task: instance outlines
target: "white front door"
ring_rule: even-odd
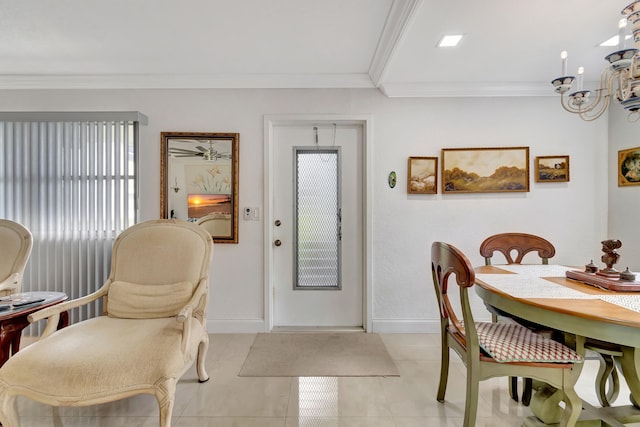
[[[363,323],[363,132],[361,124],[312,123],[275,125],[273,129],[273,231],[273,284],[274,292],[273,327],[361,327]]]

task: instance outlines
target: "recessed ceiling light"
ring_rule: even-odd
[[[616,35],[609,39],[599,44],[599,46],[604,47],[611,47],[618,46],[619,42],[619,37],[620,36]],[[625,35],[625,40],[627,40],[631,38],[633,36],[629,35]]]
[[[460,35],[447,35],[443,36],[438,44],[438,47],[454,47],[458,45],[458,44],[461,40],[463,36],[464,35],[458,34]]]

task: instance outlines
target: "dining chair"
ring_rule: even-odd
[[[38,340],[11,357],[0,369],[0,422],[3,427],[19,427],[19,420],[16,408],[16,397],[20,395],[51,406],[85,406],[110,402],[141,394],[152,394],[158,402],[160,427],[170,427],[178,379],[194,364],[200,383],[209,380],[204,364],[209,341],[206,329],[206,316],[211,258],[213,247],[211,235],[201,227],[186,221],[165,219],[142,222],[123,231],[114,242],[109,276],[101,288],[88,295],[34,312],[28,316],[30,323],[47,318],[47,324]],[[57,331],[60,314],[101,299],[104,315],[84,320]]]
[[[23,274],[31,253],[33,242],[33,238],[31,232],[24,226],[16,222],[5,219],[0,219],[0,297],[19,292],[22,284]]]
[[[485,265],[491,265],[491,261],[495,252],[501,253],[505,258],[508,264],[520,264],[526,255],[536,251],[543,265],[547,265],[549,259],[555,255],[555,248],[552,243],[545,239],[534,234],[508,232],[496,234],[486,238],[480,245],[480,254],[485,258]],[[486,305],[491,314],[493,322],[497,322],[500,317],[511,319],[538,333],[550,336],[556,332],[544,326],[523,319],[517,318],[494,307]],[[528,406],[530,402],[533,386],[532,380],[528,378],[523,378],[523,389],[521,401],[523,405]],[[512,376],[509,380],[509,392],[512,399],[518,402],[518,378]]]
[[[439,309],[441,337],[441,369],[437,398],[438,402],[444,402],[449,370],[450,348],[461,357],[467,371],[465,410],[463,427],[471,427],[475,425],[478,402],[479,382],[494,377],[508,376],[534,378],[551,385],[561,391],[565,407],[559,414],[559,419],[551,421],[564,427],[574,426],[581,412],[582,403],[574,389],[579,370],[574,371],[574,365],[583,363],[583,358],[577,352],[562,344],[540,335],[517,323],[476,322],[473,317],[468,293],[475,282],[475,273],[467,257],[455,247],[443,242],[434,242],[431,247],[431,269]],[[451,303],[449,290],[458,287],[459,299],[457,304]]]

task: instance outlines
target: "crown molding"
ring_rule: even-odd
[[[423,0],[394,0],[391,7],[390,11],[371,63],[369,71],[369,75],[376,88],[380,85],[385,76],[387,69],[412,22]]]
[[[290,88],[376,88],[367,73],[352,73],[348,74],[231,74],[208,75],[175,74],[79,75],[0,75],[0,89],[197,89],[220,88],[273,88],[277,89]]]
[[[439,83],[382,83],[379,87],[381,92],[390,98],[407,98],[462,97],[512,97],[535,96],[557,96],[549,83],[508,82],[504,83],[461,82]]]

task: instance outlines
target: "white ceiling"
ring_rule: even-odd
[[[575,74],[579,65],[586,67],[586,81],[597,81],[606,55],[615,49],[596,46],[602,41],[616,34],[620,11],[632,0],[546,0],[524,1],[492,0],[205,0],[0,0],[0,88],[379,88],[388,96],[553,95],[550,81],[561,74],[560,50],[569,51],[569,74]],[[458,48],[438,49],[435,45],[443,34],[462,33],[466,36]]]

